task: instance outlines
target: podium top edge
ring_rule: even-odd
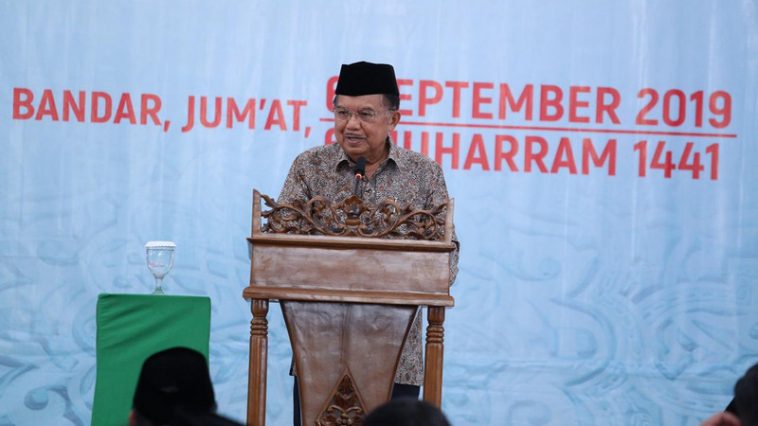
[[[265,233],[256,233],[246,239],[249,243],[254,244],[289,246],[316,247],[342,249],[358,248],[363,249],[414,251],[449,252],[456,249],[455,243],[444,241],[411,240],[401,239],[386,239],[378,238],[311,235]]]
[[[388,305],[408,305],[423,306],[454,307],[454,298],[448,294],[429,293],[402,291],[385,291],[346,289],[310,288],[288,287],[289,286],[278,287],[251,285],[243,290],[243,299],[248,300],[258,299],[280,301],[322,302],[341,303],[383,304]]]

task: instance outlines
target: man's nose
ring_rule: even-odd
[[[346,125],[349,127],[360,127],[361,123],[361,121],[357,113],[353,112],[349,115]]]

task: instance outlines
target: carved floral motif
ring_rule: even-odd
[[[393,200],[387,199],[375,205],[365,202],[356,196],[351,196],[339,202],[333,203],[321,196],[317,196],[305,202],[298,200],[291,204],[279,204],[269,197],[261,194],[265,204],[270,210],[263,211],[261,215],[266,221],[262,226],[263,232],[339,236],[348,236],[424,240],[443,240],[447,202],[429,210],[413,209],[409,206],[401,206]]]
[[[318,417],[316,421],[316,426],[358,426],[362,425],[362,420],[365,413],[365,408],[356,390],[350,374],[346,371],[330,397],[323,411]]]

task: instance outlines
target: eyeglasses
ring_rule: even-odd
[[[393,110],[385,110],[378,112],[372,109],[362,109],[358,111],[352,111],[348,109],[340,107],[335,107],[333,111],[336,122],[343,123],[347,122],[355,115],[362,123],[375,123],[381,114],[391,112]]]

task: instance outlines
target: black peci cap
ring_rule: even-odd
[[[357,96],[376,94],[400,95],[395,74],[392,65],[386,64],[378,64],[362,61],[351,64],[342,65],[339,77],[335,91],[336,95]]]
[[[147,358],[143,364],[134,395],[133,406],[135,410],[148,419],[159,424],[170,423],[178,408],[198,413],[209,413],[215,411],[216,407],[215,398],[208,367],[205,357],[197,351],[182,347],[174,347],[154,354]]]

